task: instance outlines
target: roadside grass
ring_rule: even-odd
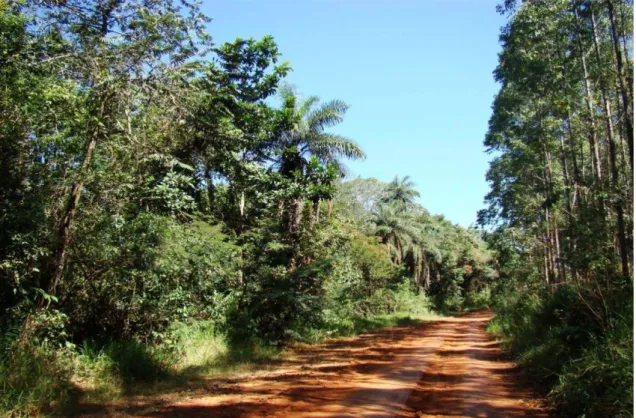
[[[211,323],[200,321],[187,324],[179,324],[173,327],[170,342],[155,348],[134,343],[122,343],[97,349],[86,343],[74,360],[71,376],[72,383],[82,392],[82,401],[90,403],[110,402],[138,395],[149,396],[187,387],[194,390],[205,384],[206,379],[235,377],[277,367],[288,357],[294,345],[287,348],[265,344],[255,340],[242,344],[232,344],[224,334],[216,330]],[[343,320],[338,328],[329,332],[318,330],[308,334],[302,344],[316,344],[329,338],[353,336],[372,330],[396,326],[405,326],[441,318],[433,313],[414,315],[403,311],[387,314]]]
[[[19,350],[13,350],[14,354],[0,362],[0,415],[12,418],[65,415],[84,405],[107,404],[121,402],[130,397],[149,396],[183,390],[196,390],[205,386],[207,380],[215,378],[228,378],[274,368],[283,362],[293,350],[293,345],[288,349],[253,340],[243,344],[232,344],[223,332],[216,329],[213,323],[204,320],[172,325],[161,344],[149,345],[134,341],[121,341],[100,346],[88,341],[77,347],[45,348],[33,344]],[[308,331],[300,344],[314,344],[330,338],[354,336],[371,330],[397,326],[406,326],[442,318],[426,308],[415,312],[402,312],[340,319],[327,328]]]
[[[555,407],[557,416],[614,417],[633,417],[633,325],[629,300],[608,313],[605,322],[599,323],[591,314],[583,299],[593,300],[594,293],[584,294],[589,289],[564,286],[552,294],[539,296],[530,292],[509,292],[499,296],[495,306],[497,316],[490,321],[486,329],[489,335],[501,341],[504,349],[514,355],[538,390],[544,394],[551,405]]]
[[[16,351],[0,361],[0,416],[11,418],[30,417],[44,415],[52,411],[64,410],[67,404],[77,393],[70,380],[70,353],[66,350],[56,350],[50,351],[41,347],[24,344]]]
[[[341,320],[326,329],[317,330],[311,337],[307,338],[307,342],[317,343],[327,338],[355,336],[365,332],[377,329],[384,328],[413,325],[422,322],[431,321],[444,317],[431,311],[414,314],[410,312],[399,312],[369,316],[357,316]]]

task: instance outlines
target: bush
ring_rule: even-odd
[[[588,348],[584,349],[581,356],[570,361],[565,365],[559,376],[557,383],[550,393],[549,398],[560,407],[560,412],[565,416],[606,417],[631,417],[633,405],[633,342],[630,335],[631,330],[626,327],[610,330],[604,341],[594,343]]]
[[[176,323],[172,325],[167,334],[169,339],[165,343],[170,349],[170,356],[173,360],[173,367],[179,372],[188,372],[199,371],[215,365],[220,357],[227,355],[228,351],[228,346],[225,336],[217,330],[214,322],[210,321],[193,321],[186,323]]]
[[[472,310],[488,308],[491,303],[491,288],[487,286],[477,291],[471,291],[467,292],[464,299],[463,308],[467,310]]]
[[[220,231],[220,227],[197,221],[182,225],[170,218],[150,213],[143,213],[119,218],[115,224],[109,214],[84,220],[80,227],[83,232],[73,248],[86,265],[82,268],[76,263],[69,266],[69,282],[74,284],[64,289],[60,310],[73,313],[68,328],[75,344],[87,339],[104,344],[113,340],[141,339],[154,342],[161,339],[161,334],[169,324],[191,318],[210,318],[220,322],[226,318],[228,306],[227,301],[236,286],[235,246],[224,241],[228,238]],[[92,271],[93,264],[107,266],[101,270]]]
[[[502,338],[506,347],[516,355],[538,386],[549,392],[548,398],[563,416],[605,417],[609,416],[630,417],[633,406],[633,332],[631,320],[631,291],[600,293],[600,289],[579,285],[562,285],[552,293],[537,287],[502,287],[494,296],[494,307],[497,315],[488,326],[488,331]],[[606,306],[613,306],[615,310],[606,310]]]

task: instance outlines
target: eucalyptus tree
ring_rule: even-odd
[[[631,78],[626,75],[633,67],[632,2],[615,0],[577,0],[525,1],[505,0],[498,9],[509,17],[501,32],[502,51],[494,74],[501,87],[493,103],[493,110],[484,144],[488,151],[496,152],[486,176],[491,190],[486,196],[487,208],[479,213],[479,223],[491,227],[486,236],[494,251],[501,280],[502,297],[509,301],[519,297],[517,304],[508,305],[506,314],[517,323],[533,323],[522,330],[513,326],[510,336],[527,347],[527,353],[550,346],[545,342],[557,328],[562,339],[556,339],[553,347],[577,337],[569,318],[576,318],[578,329],[586,329],[586,337],[579,339],[579,346],[602,354],[620,346],[632,352],[631,313],[625,313],[625,306],[631,306],[633,287],[633,90]],[[623,388],[615,392],[596,390],[598,380],[608,381],[610,373],[586,377],[591,363],[579,350],[563,353],[553,350],[548,357],[558,359],[550,364],[540,358],[536,365],[551,372],[547,380],[556,384],[551,393],[561,392],[560,405],[569,408],[564,415],[619,415],[630,396],[619,378],[610,386]],[[546,329],[543,320],[532,322],[531,318],[552,318],[557,327]],[[580,378],[575,389],[569,382],[575,368]],[[611,371],[615,360],[601,360],[602,367]],[[585,406],[576,405],[576,398],[591,399]],[[578,364],[572,368],[563,368],[562,364]],[[633,407],[628,400],[626,411]],[[555,312],[568,312],[567,316]]]
[[[626,133],[629,129],[629,117],[619,118],[615,104],[622,99],[620,92],[612,92],[609,85],[617,85],[621,73],[614,61],[623,58],[612,46],[612,9],[625,10],[625,5],[618,2],[560,1],[525,3],[515,9],[514,2],[506,2],[505,6],[515,11],[501,35],[504,47],[495,75],[502,88],[495,100],[485,145],[491,150],[503,153],[494,159],[488,174],[493,189],[487,197],[492,209],[490,217],[516,227],[522,226],[535,237],[535,247],[529,250],[542,265],[546,283],[565,282],[598,267],[587,254],[599,251],[598,243],[592,237],[603,240],[600,249],[606,259],[619,258],[623,278],[628,279],[632,237],[631,228],[631,163],[625,153],[631,141]],[[629,43],[629,35],[622,32],[622,40]]]

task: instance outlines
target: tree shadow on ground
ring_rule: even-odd
[[[285,360],[280,359],[272,367],[251,376],[221,377],[193,377],[175,386],[158,386],[152,395],[132,398],[118,404],[104,405],[88,404],[80,405],[76,416],[205,417],[300,416],[319,412],[322,417],[360,416],[386,416],[392,411],[412,416],[419,411],[426,414],[461,415],[495,417],[549,416],[522,404],[498,404],[498,397],[524,393],[516,380],[517,372],[512,367],[503,367],[499,364],[502,354],[495,342],[489,341],[481,329],[479,338],[469,338],[475,331],[475,321],[481,321],[479,327],[485,326],[484,314],[465,314],[466,321],[443,323],[425,323],[371,331],[357,337],[336,339],[310,346],[300,346]],[[475,343],[465,350],[440,350],[431,345],[430,353],[436,353],[444,361],[454,361],[462,357],[477,358],[479,362],[471,373],[438,373],[425,367],[426,360],[419,342],[426,344],[437,340],[452,343],[462,344]],[[495,392],[484,386],[474,373],[490,373],[498,383]],[[414,370],[413,364],[423,364],[424,371]],[[404,384],[409,381],[415,382],[420,378],[416,388]],[[464,390],[458,392],[454,386],[460,383]],[[365,383],[355,387],[353,381]],[[240,362],[243,357],[238,355],[235,360]]]

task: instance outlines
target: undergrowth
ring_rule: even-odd
[[[162,334],[161,339],[151,344],[133,340],[102,344],[86,341],[76,346],[71,343],[45,347],[37,338],[16,337],[7,353],[0,361],[0,415],[13,418],[65,414],[77,408],[78,403],[97,404],[140,394],[148,395],[195,384],[201,376],[219,376],[249,373],[260,369],[274,367],[282,362],[285,356],[284,346],[267,342],[254,337],[238,343],[229,338],[227,332],[213,321],[194,320],[186,322],[174,323]],[[407,325],[436,318],[426,297],[398,291],[389,298],[385,295],[375,299],[385,301],[365,311],[336,312],[325,310],[321,327],[299,330],[297,342],[314,343],[333,337],[357,335],[365,331],[385,327]]]
[[[631,289],[625,289],[614,294],[600,294],[598,288],[593,290],[584,286],[565,285],[552,292],[527,287],[520,289],[507,288],[496,295],[494,306],[497,316],[488,324],[487,331],[503,341],[504,347],[516,355],[539,389],[543,390],[558,414],[567,417],[633,417],[633,335]],[[606,310],[607,299],[612,299],[614,310]]]

